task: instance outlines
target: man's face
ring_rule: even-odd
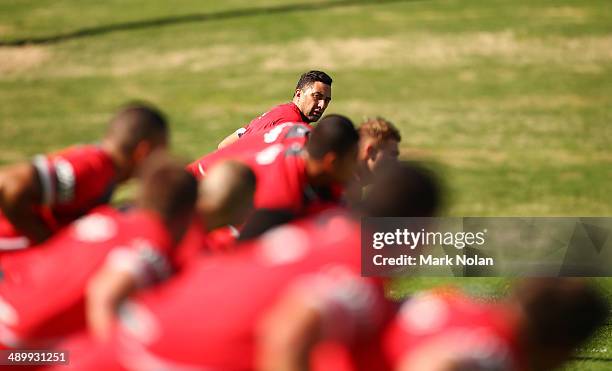
[[[382,142],[376,151],[376,153],[369,163],[368,166],[372,172],[374,172],[383,165],[390,162],[396,162],[399,156],[399,144],[397,140],[393,139],[387,139],[386,141]]]
[[[334,168],[332,173],[335,181],[342,184],[346,184],[353,179],[356,166],[357,162],[357,155],[358,147],[359,146],[355,145],[354,149],[350,151],[343,156],[337,158],[334,164]]]
[[[326,109],[331,99],[331,86],[318,81],[314,83],[296,91],[295,100],[294,100],[299,109],[309,122],[314,122],[318,121]]]
[[[374,173],[378,169],[385,164],[391,162],[397,162],[399,155],[399,142],[394,139],[388,139],[377,146],[372,146],[367,156],[367,167],[370,173]]]

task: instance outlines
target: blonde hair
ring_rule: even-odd
[[[401,136],[399,130],[389,121],[381,117],[376,117],[374,118],[368,118],[359,126],[358,131],[361,138],[369,137],[375,140],[379,144],[391,139],[401,142]]]

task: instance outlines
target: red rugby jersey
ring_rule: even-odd
[[[397,366],[400,362],[409,364],[413,367],[417,367],[419,353],[432,348],[445,355],[457,354],[463,359],[486,367],[482,369],[509,370],[522,370],[514,316],[508,308],[500,304],[481,302],[470,298],[454,290],[434,291],[416,295],[405,302],[394,320],[389,326],[384,336],[383,345],[391,363]]]
[[[256,175],[257,181],[254,203],[257,209],[281,209],[288,210],[297,215],[305,215],[311,212],[316,213],[340,202],[343,187],[337,185],[326,187],[313,187],[308,181],[306,171],[306,160],[303,154],[303,147],[295,143],[288,147],[281,144],[274,144],[248,157],[244,160],[252,169]]]
[[[218,161],[232,159],[240,161],[250,156],[254,153],[258,152],[273,144],[282,144],[287,147],[296,144],[303,146],[311,129],[309,126],[302,123],[286,122],[268,130],[257,133],[233,143],[230,145],[206,155],[188,165],[186,169],[198,179],[203,178],[210,167]]]
[[[230,250],[236,242],[240,232],[232,226],[228,226],[220,227],[209,232],[200,217],[195,217],[183,238],[176,249],[176,253],[171,256],[173,266],[177,267],[177,270],[181,270],[196,260],[203,254],[213,254],[225,252]]]

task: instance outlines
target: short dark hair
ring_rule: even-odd
[[[324,72],[315,70],[311,70],[301,75],[301,76],[296,86],[296,90],[302,89],[315,83],[316,82],[321,82],[327,85],[331,86],[333,81],[329,75]]]
[[[144,140],[155,142],[167,141],[169,130],[167,121],[165,116],[159,109],[148,103],[136,101],[125,105],[119,110],[111,121],[106,136],[114,138],[125,152],[130,152],[136,147],[138,143]]]
[[[336,114],[332,114],[322,118],[310,134],[309,139],[306,145],[306,150],[311,158],[318,159],[322,159],[324,155],[331,152],[335,153],[339,156],[343,156],[353,149],[358,145],[359,135],[350,119],[344,116]]]
[[[372,217],[433,217],[440,207],[442,191],[438,178],[434,173],[416,162],[409,162],[401,161],[396,163],[390,163],[377,173],[374,182],[364,200],[363,206],[365,214]]]

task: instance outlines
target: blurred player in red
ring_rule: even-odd
[[[231,223],[239,223],[248,215],[254,191],[254,175],[245,165],[227,162],[215,166],[208,177],[201,184],[197,207],[198,219],[203,219],[201,223],[191,223],[188,234],[182,238],[192,218],[196,194],[196,181],[180,165],[161,153],[153,156],[144,169],[142,176],[142,188],[137,209],[122,213],[109,207],[101,207],[78,221],[37,249],[38,254],[29,255],[15,279],[0,281],[0,302],[6,316],[0,315],[0,340],[5,346],[44,345],[50,340],[83,329],[85,324],[85,308],[84,295],[88,292],[87,312],[90,322],[90,331],[102,339],[119,303],[136,288],[162,281],[186,266],[203,250],[216,248],[204,232]]]
[[[468,297],[457,291],[434,291],[417,295],[406,302],[385,334],[384,346],[395,369],[402,371],[438,370],[443,371],[465,370],[482,371],[494,370],[543,371],[556,369],[566,362],[579,345],[584,343],[605,320],[608,314],[609,307],[602,295],[582,279],[524,279],[509,298],[497,303],[479,301]]]
[[[216,253],[226,251],[234,244],[238,236],[238,231],[231,226],[243,224],[253,211],[253,200],[256,184],[255,174],[251,171],[249,167],[241,163],[233,161],[221,161],[212,167],[206,177],[200,181],[197,209],[198,216],[192,224],[184,240],[181,244],[179,259],[182,264],[187,264],[196,255],[202,252],[207,253]]]
[[[111,121],[103,140],[99,145],[85,145],[72,147],[53,154],[36,156],[32,162],[17,164],[0,169],[0,251],[23,249],[45,240],[62,227],[85,214],[94,207],[108,202],[116,185],[130,178],[143,160],[156,149],[167,146],[168,128],[165,117],[155,108],[141,104],[132,104],[121,109]]]
[[[251,135],[266,131],[280,124],[287,122],[303,123],[307,124],[318,121],[323,114],[331,100],[331,90],[332,80],[330,76],[323,72],[319,71],[309,71],[301,76],[296,86],[292,102],[277,106],[253,120],[246,126],[239,129],[224,139],[218,146],[220,149],[235,142],[241,138],[246,138]]]
[[[188,367],[233,370],[254,369],[256,362],[256,351],[262,326],[266,327],[269,311],[285,295],[297,295],[305,299],[328,326],[325,335],[335,339],[351,339],[349,350],[355,364],[366,371],[379,368],[381,359],[369,351],[377,333],[393,312],[393,305],[384,299],[384,293],[380,280],[361,278],[359,214],[351,215],[344,209],[335,208],[273,229],[254,241],[246,243],[233,253],[199,260],[174,279],[126,304],[121,311],[116,345],[118,360],[128,369],[151,369]],[[436,205],[438,197],[436,185],[426,173],[402,164],[386,173],[382,182],[374,185],[370,194],[375,205],[366,203],[364,214],[372,216],[392,215],[397,216],[431,215]],[[285,321],[285,329],[292,323]]]

